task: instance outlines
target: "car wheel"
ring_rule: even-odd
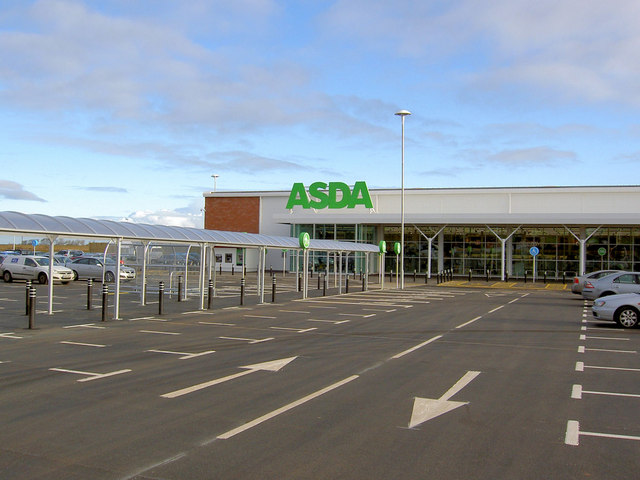
[[[112,272],[108,271],[105,274],[105,282],[108,283],[113,283],[115,280],[114,274]]]
[[[638,312],[635,308],[629,307],[623,307],[616,312],[616,322],[624,328],[631,328],[635,327],[638,323]]]
[[[73,273],[73,280],[76,281],[77,281],[79,277],[78,272],[74,270]]]
[[[38,280],[40,284],[46,284],[47,282],[47,275],[43,272],[42,272],[38,274]]]
[[[64,285],[68,284],[70,282],[68,281],[62,281],[61,283]]]
[[[616,293],[611,291],[606,291],[608,292],[602,292],[604,293],[600,294],[598,298],[612,295],[616,295]]]
[[[3,274],[3,280],[7,283],[11,283],[12,281],[12,276],[10,272],[11,271],[6,270]]]

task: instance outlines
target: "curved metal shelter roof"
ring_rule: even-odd
[[[34,235],[108,239],[119,238],[127,240],[174,244],[205,244],[230,247],[300,249],[299,240],[295,237],[290,237],[200,229],[196,228],[143,224],[84,218],[75,218],[63,216],[51,216],[39,214],[26,214],[18,212],[6,211],[0,213],[0,233],[11,234],[29,234]],[[370,244],[327,240],[311,240],[309,249],[323,251],[378,252],[378,246]]]

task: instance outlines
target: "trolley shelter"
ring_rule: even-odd
[[[133,223],[128,222],[36,214],[26,214],[18,212],[5,211],[0,213],[0,234],[37,236],[48,241],[50,259],[54,258],[54,248],[58,239],[75,238],[106,241],[115,244],[116,256],[116,266],[121,264],[123,242],[135,242],[143,247],[142,265],[141,301],[144,305],[147,286],[146,276],[147,256],[148,249],[153,245],[165,245],[200,246],[200,252],[198,289],[200,298],[200,309],[204,310],[206,276],[215,278],[215,247],[225,247],[253,249],[258,250],[257,280],[259,301],[264,302],[265,280],[265,260],[267,248],[280,249],[302,254],[303,259],[308,259],[308,251],[315,251],[339,254],[341,259],[343,254],[356,253],[365,254],[368,275],[369,254],[378,252],[378,247],[372,244],[325,240],[309,240],[303,243],[302,238],[212,230],[182,227]],[[114,319],[119,318],[119,312],[121,284],[120,275],[115,275],[115,288]],[[48,313],[53,314],[53,281],[48,281]],[[308,268],[302,268],[303,298],[307,297]],[[49,279],[53,278],[53,259],[49,265]]]

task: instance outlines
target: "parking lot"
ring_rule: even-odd
[[[388,289],[363,292],[355,279],[349,294],[338,295],[334,287],[324,297],[312,279],[311,299],[300,300],[292,276],[279,279],[276,303],[258,304],[254,285],[249,281],[245,305],[239,306],[239,277],[221,277],[213,309],[200,311],[197,297],[181,302],[167,297],[163,316],[151,295],[144,307],[137,292],[123,293],[119,320],[101,321],[100,289],[94,289],[93,310],[87,310],[86,284],[79,282],[55,288],[54,315],[45,315],[46,286],[38,286],[36,329],[27,330],[24,283],[0,284],[0,412],[0,478],[86,479],[335,478],[525,479],[630,478],[637,476],[640,429],[639,361],[640,329],[624,330],[612,323],[593,321],[586,301],[565,291],[469,288],[410,282],[405,290]]]

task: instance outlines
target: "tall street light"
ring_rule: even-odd
[[[211,176],[214,180],[214,191],[213,189],[214,193],[216,190],[217,182],[217,178],[220,176],[217,174],[212,174]]]
[[[404,229],[405,231],[404,224],[404,127],[405,117],[412,114],[411,112],[404,110],[400,110],[394,114],[400,116],[402,123],[402,165],[401,188],[401,239],[400,243],[401,247],[400,252],[400,288],[404,290]]]

